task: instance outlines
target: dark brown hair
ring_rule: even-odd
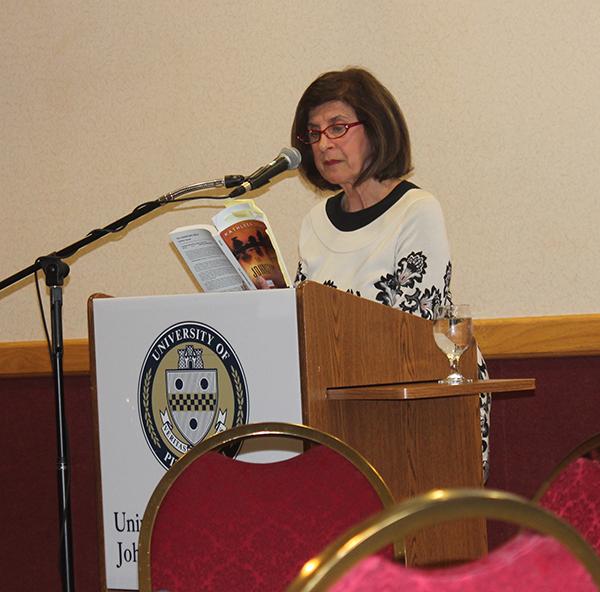
[[[404,117],[396,101],[389,91],[367,70],[353,67],[340,71],[333,71],[322,74],[306,89],[297,106],[291,133],[291,144],[300,151],[302,158],[300,172],[306,179],[320,189],[339,189],[338,185],[331,184],[321,176],[314,163],[312,147],[300,141],[297,136],[306,133],[310,111],[326,102],[338,100],[345,102],[355,110],[358,119],[363,123],[372,151],[372,157],[357,180],[358,184],[372,177],[379,181],[400,177],[407,174],[412,168],[409,134]]]

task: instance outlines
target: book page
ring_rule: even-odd
[[[248,289],[248,285],[240,275],[238,271],[222,250],[215,240],[213,233],[215,229],[206,225],[197,225],[178,228],[169,233],[169,237],[203,291],[208,292],[239,291]]]

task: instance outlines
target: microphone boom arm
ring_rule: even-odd
[[[124,229],[130,222],[143,216],[164,205],[168,204],[170,201],[159,201],[163,198],[159,198],[159,200],[144,203],[137,207],[129,214],[124,216],[100,229],[95,229],[89,232],[86,236],[72,244],[52,253],[47,256],[59,259],[67,258],[73,255],[81,248],[111,233],[118,232]],[[0,291],[43,268],[43,261],[46,257],[39,257],[33,264],[10,276],[0,282]]]
[[[246,179],[241,175],[229,175],[222,179],[197,183],[180,188],[164,195],[155,200],[138,205],[132,212],[101,228],[92,230],[83,238],[65,247],[46,256],[58,259],[69,258],[83,247],[109,234],[118,232],[126,228],[129,223],[151,212],[160,207],[177,202],[178,198],[184,195],[211,188],[220,187],[234,187],[239,185]],[[39,257],[35,263],[0,281],[0,291],[8,287],[43,268],[42,261],[45,257]],[[228,196],[199,196],[195,199],[227,199]]]

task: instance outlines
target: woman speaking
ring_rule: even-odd
[[[451,264],[449,246],[442,210],[434,196],[406,179],[412,168],[409,135],[403,114],[390,92],[368,71],[358,68],[323,73],[304,92],[297,107],[292,129],[292,143],[302,154],[300,172],[307,181],[319,189],[337,192],[333,196],[319,202],[304,218],[300,232],[297,282],[308,279],[334,287],[431,320],[437,304],[450,303]],[[490,396],[481,394],[480,401],[484,473],[487,479]],[[486,376],[485,365],[478,351],[480,377]]]

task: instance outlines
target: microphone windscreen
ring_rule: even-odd
[[[301,156],[300,152],[296,148],[290,147],[286,147],[281,150],[280,155],[284,156],[289,163],[288,169],[297,169],[301,162]]]

